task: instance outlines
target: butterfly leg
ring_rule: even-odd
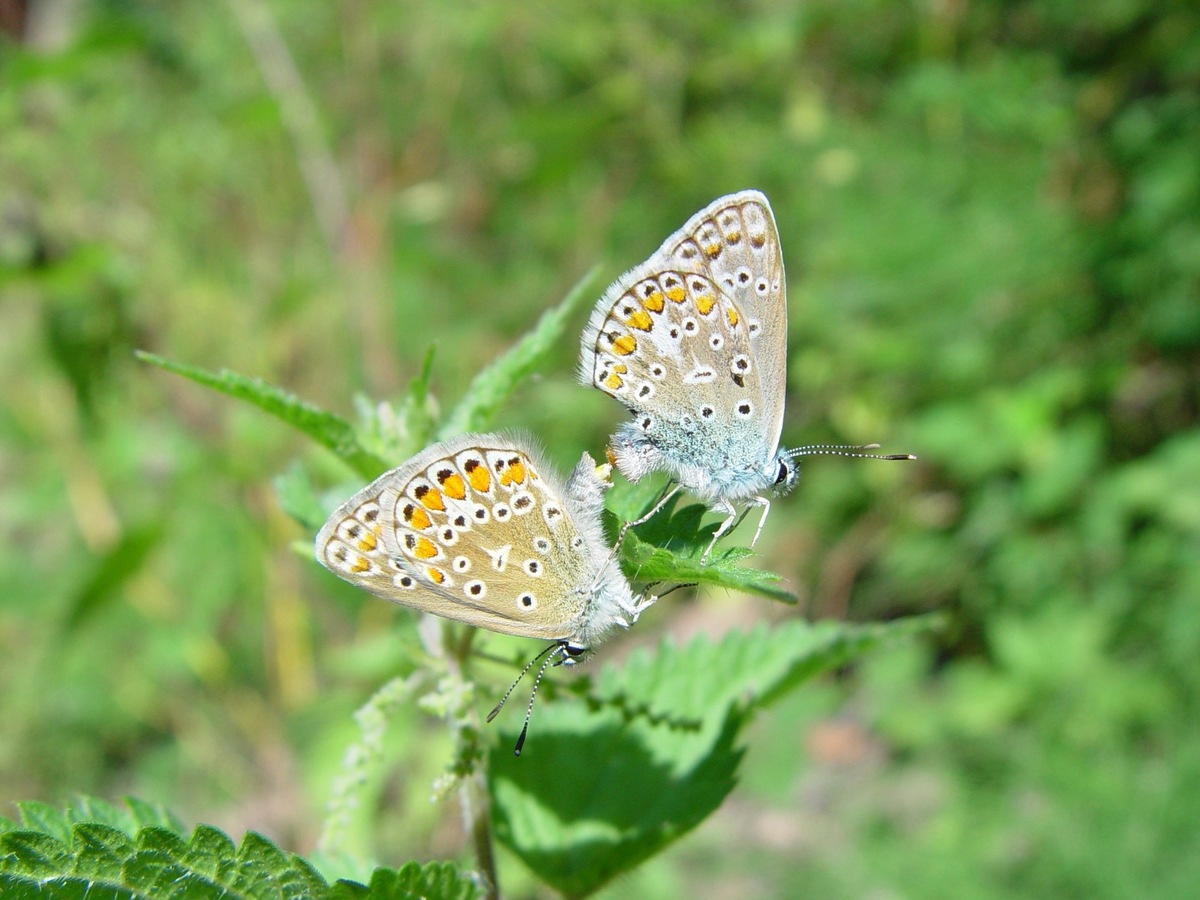
[[[630,625],[636,623],[641,613],[656,603],[658,599],[657,595],[647,593],[635,598],[633,609],[631,611],[631,618]]]
[[[713,510],[723,513],[727,516],[714,533],[711,541],[701,558],[701,563],[706,562],[717,542],[723,536],[733,527],[737,519],[737,510],[729,501],[720,501],[712,507]]]
[[[619,531],[614,551],[619,549],[628,530],[643,524],[659,512],[667,503],[670,499],[682,489],[681,485],[675,484],[658,500],[651,510],[636,520],[624,523]]]
[[[750,545],[751,550],[755,545],[762,531],[771,506],[770,500],[762,495],[751,499],[751,504],[760,505],[764,508],[754,536]]]

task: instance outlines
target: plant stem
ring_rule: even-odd
[[[486,772],[480,766],[463,779],[460,791],[460,800],[465,828],[469,831],[475,852],[477,867],[486,880],[486,896],[491,900],[499,900],[499,890],[491,826],[491,811]]]
[[[499,888],[492,833],[490,797],[485,766],[485,755],[481,748],[481,723],[477,713],[472,706],[458,722],[459,759],[467,761],[470,768],[463,773],[459,790],[460,805],[464,827],[473,844],[477,869],[486,881],[486,896],[491,900],[499,900]],[[468,666],[475,629],[471,628],[460,629],[446,623],[443,627],[443,638],[449,665],[463,679]],[[460,745],[470,742],[476,746],[464,747]]]

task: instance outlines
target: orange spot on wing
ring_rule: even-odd
[[[466,486],[462,477],[456,473],[453,473],[441,481],[442,488],[447,497],[457,500],[461,500],[465,498],[466,494]]]
[[[655,313],[661,313],[664,307],[664,302],[663,293],[656,291],[645,297],[641,302],[643,307],[650,312]]]
[[[377,536],[373,531],[367,531],[358,542],[358,548],[364,552],[368,552],[375,549],[377,545]]]
[[[438,555],[438,549],[432,542],[425,538],[420,538],[416,543],[413,549],[413,555],[420,559],[430,559]]]
[[[504,487],[514,483],[523,484],[526,478],[526,470],[522,461],[518,458],[514,458],[500,475],[500,482]]]
[[[701,315],[706,316],[710,314],[715,305],[716,301],[714,296],[710,294],[696,297],[696,306]]]
[[[469,458],[464,465],[468,481],[473,489],[480,493],[487,493],[490,489],[490,473],[487,467],[478,460]]]
[[[720,254],[722,250],[722,245],[718,243],[714,243],[704,247],[704,253],[707,258],[714,261]]]
[[[434,567],[428,567],[426,573],[429,579],[433,582],[440,585],[445,582],[445,573]]]
[[[681,285],[667,289],[666,295],[668,299],[675,303],[682,303],[686,298],[686,291]]]
[[[652,327],[653,323],[650,315],[643,310],[639,310],[626,319],[626,325],[632,328],[643,331],[650,331]]]
[[[634,352],[637,348],[637,341],[632,335],[622,335],[613,341],[612,350],[619,355],[626,356]]]
[[[609,375],[602,383],[610,390],[615,391],[620,389],[623,385],[623,381],[619,375],[614,373]]]
[[[403,516],[406,522],[416,529],[421,530],[427,529],[431,526],[432,522],[425,510],[412,504],[407,504],[403,511]]]
[[[437,490],[431,487],[425,485],[421,485],[414,490],[414,494],[419,502],[428,509],[439,511],[444,511],[445,507],[441,493]]]
[[[727,311],[728,320],[731,327],[736,327],[739,321],[739,317],[737,311],[731,307]]]
[[[613,366],[612,371],[617,374],[622,375],[628,373],[628,368],[624,363],[618,363]]]
[[[358,574],[367,571],[371,568],[371,562],[364,556],[359,556],[355,561],[351,567],[351,573]]]

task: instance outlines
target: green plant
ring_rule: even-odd
[[[509,723],[485,733],[476,710],[482,663],[469,628],[442,620],[438,637],[412,641],[411,674],[384,686],[358,715],[360,739],[346,756],[322,839],[322,861],[336,870],[338,860],[363,862],[362,849],[353,845],[350,820],[374,769],[386,763],[381,741],[390,711],[409,701],[445,720],[453,738],[453,755],[435,789],[440,797],[457,792],[469,819],[480,883],[493,892],[497,879],[491,846],[493,833],[543,881],[570,896],[586,896],[663,849],[714,811],[733,788],[743,753],[737,744],[753,714],[813,677],[836,668],[881,643],[930,631],[936,620],[926,617],[877,625],[794,623],[729,635],[719,643],[699,638],[680,648],[665,642],[656,652],[640,651],[621,668],[605,667],[598,678],[578,677],[569,683],[571,703],[550,683],[536,720],[533,752],[516,761],[506,750],[516,737]],[[535,329],[473,379],[465,400],[438,422],[430,393],[432,352],[399,407],[379,406],[361,429],[268,384],[230,372],[212,373],[141,352],[142,360],[252,404],[282,419],[334,453],[360,480],[380,473],[387,457],[412,454],[422,442],[491,425],[516,387],[563,337],[586,290],[586,280],[559,306],[545,313]],[[784,602],[791,599],[775,575],[743,566],[748,549],[724,547],[702,566],[698,560],[713,530],[699,504],[680,508],[674,503],[622,545],[622,565],[630,577],[649,582],[700,583],[758,593]],[[294,469],[279,484],[281,503],[308,529],[316,528],[327,512],[302,470]],[[654,503],[658,485],[614,489],[608,502],[616,520],[631,520]],[[311,545],[301,541],[297,552],[310,557]]]

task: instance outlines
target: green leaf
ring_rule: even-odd
[[[74,874],[83,875],[96,880],[113,881],[119,883],[124,863],[134,852],[134,843],[125,833],[111,826],[94,822],[77,824],[73,831],[72,851],[75,855]]]
[[[216,372],[174,362],[144,351],[136,351],[135,355],[141,360],[233,397],[249,402],[289,424],[332,451],[357,473],[367,479],[372,479],[390,467],[385,461],[362,446],[352,426],[344,420],[301,400],[294,395],[266,382],[223,369]]]
[[[706,525],[703,521],[710,511],[702,504],[691,504],[678,508],[682,494],[678,493],[668,499],[650,519],[625,533],[621,548],[622,569],[631,580],[643,582],[701,583],[756,594],[790,604],[796,603],[796,595],[779,586],[783,579],[774,573],[739,565],[740,561],[755,555],[749,548],[724,546],[733,536],[727,535],[706,561],[701,560],[719,520],[713,519]],[[666,489],[659,479],[648,479],[635,485],[618,480],[606,498],[606,508],[614,514],[617,522],[638,521],[656,507]]]
[[[719,644],[701,637],[678,649],[667,641],[655,652],[637,652],[621,667],[606,667],[584,703],[551,703],[538,708],[524,755],[519,760],[507,752],[516,734],[506,727],[489,762],[498,839],[515,852],[538,876],[568,896],[585,896],[659,851],[710,815],[733,787],[741,754],[735,742],[751,714],[819,673],[834,669],[884,642],[928,632],[939,624],[936,618],[926,617],[885,625],[791,622],[779,627],[727,635]]]
[[[160,898],[148,898],[145,894],[107,884],[101,885],[86,877],[59,877],[44,879],[33,879],[7,874],[0,874],[0,896],[8,900],[90,900],[102,897],[107,900],[160,900]]]
[[[796,602],[796,595],[778,586],[782,579],[774,573],[738,565],[738,561],[752,555],[752,551],[738,547],[716,552],[703,564],[697,556],[680,556],[669,550],[644,542],[631,532],[627,534],[622,544],[622,568],[631,579],[647,582],[701,583],[757,594],[791,604]]]
[[[580,704],[556,704],[555,713],[535,718],[535,732],[522,759],[502,750],[493,755],[491,767],[496,834],[540,878],[567,896],[585,896],[657,853],[715,811],[735,785],[735,774],[743,752],[733,746],[745,718],[732,710],[717,719],[716,735],[700,735],[699,729],[652,725],[644,720],[632,730],[618,708],[591,710]],[[679,759],[672,758],[672,751],[683,751]]]
[[[591,298],[590,287],[596,272],[594,268],[576,284],[560,304],[544,313],[533,330],[525,334],[509,351],[475,376],[462,400],[442,423],[437,433],[442,440],[467,432],[485,430],[491,423],[495,415],[517,387],[535,371],[546,355],[558,345],[577,306]]]
[[[615,703],[635,717],[649,716],[652,720],[699,721],[713,709],[737,705],[750,709],[760,709],[816,675],[834,670],[881,645],[935,632],[944,626],[944,618],[937,613],[883,623],[857,624],[834,621],[810,623],[796,619],[771,628],[763,623],[747,632],[732,632],[716,644],[702,636],[679,648],[666,641],[654,655],[643,650],[633,655],[621,668],[608,667],[589,695],[599,702]]]
[[[200,824],[194,831],[186,847],[182,852],[182,860],[202,871],[209,871],[208,867],[211,866],[211,874],[215,874],[221,865],[236,855],[236,845],[225,833],[214,827]]]
[[[3,871],[35,878],[49,878],[69,870],[72,858],[71,852],[66,844],[49,834],[23,829],[0,834],[0,867]]]
[[[71,820],[67,814],[47,804],[35,801],[25,801],[16,803],[24,829],[39,831],[56,838],[65,844],[69,844],[71,839]]]
[[[63,812],[39,803],[19,803],[26,828],[0,832],[0,896],[63,897],[124,897],[163,900],[167,898],[225,898],[320,898],[330,893],[327,883],[312,865],[251,831],[237,847],[227,835],[212,826],[198,826],[187,840],[176,829],[157,824],[137,826],[142,821],[175,822],[166,810],[127,799],[123,808],[90,798],[80,798],[74,807]],[[420,891],[423,885],[451,885],[443,894],[427,892],[427,896],[471,897],[475,895],[454,884],[455,869],[429,869],[424,879],[410,878]],[[79,821],[88,814],[105,821]],[[57,839],[67,829],[67,842]]]
[[[449,863],[432,863],[424,865],[411,861],[400,869],[377,869],[373,874],[366,892],[355,896],[370,900],[424,900],[431,897],[440,900],[472,900],[485,894],[476,880]]]

